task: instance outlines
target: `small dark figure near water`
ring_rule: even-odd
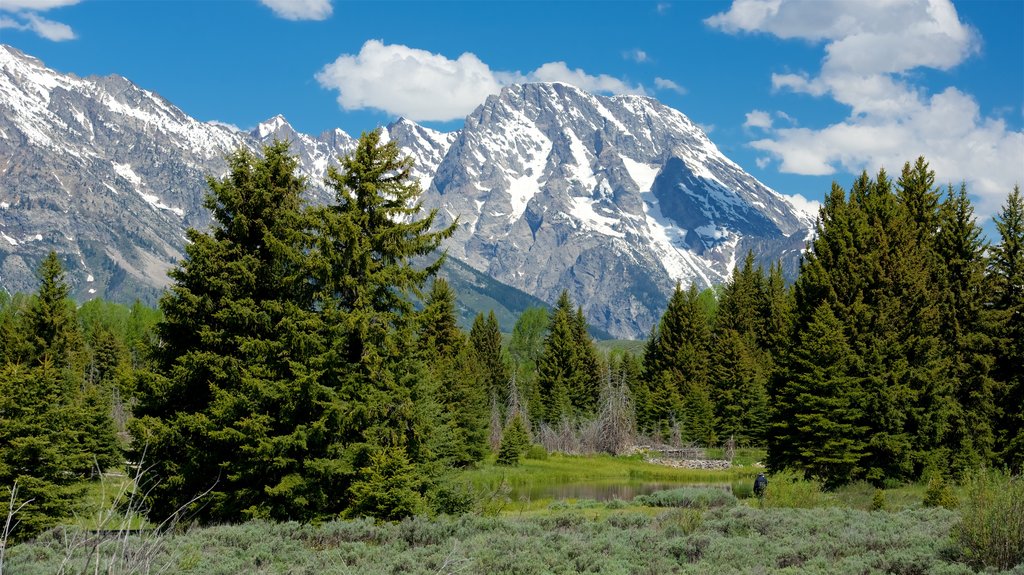
[[[763,472],[760,472],[754,482],[753,491],[756,497],[760,499],[763,498],[766,489],[768,484],[768,481]]]

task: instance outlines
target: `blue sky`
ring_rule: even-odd
[[[81,75],[119,74],[163,96],[194,117],[248,127],[281,113],[299,130],[315,134],[338,126],[353,136],[403,115],[437,129],[458,129],[460,119],[505,83],[531,80],[566,81],[598,93],[643,92],[678,109],[706,128],[718,146],[748,171],[780,192],[820,200],[834,179],[846,187],[861,169],[898,172],[903,162],[925,154],[942,183],[967,181],[982,217],[996,212],[1015,183],[1024,183],[1024,0],[803,1],[739,0],[732,2],[454,2],[344,2],[327,0],[139,1],[79,0],[0,0],[0,40],[39,58],[52,68]]]

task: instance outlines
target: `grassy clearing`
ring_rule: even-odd
[[[616,457],[606,455],[590,456],[574,456],[551,454],[546,460],[526,459],[519,466],[511,467],[494,465],[493,461],[483,464],[479,468],[465,472],[459,477],[473,486],[483,488],[493,488],[504,482],[513,487],[528,485],[609,481],[660,481],[676,483],[727,483],[735,480],[753,476],[756,472],[752,469],[736,468],[725,470],[698,470],[673,468],[644,462],[642,456]]]

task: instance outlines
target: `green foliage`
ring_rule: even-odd
[[[1024,201],[1019,186],[1015,186],[995,220],[1000,242],[990,248],[988,283],[991,307],[997,315],[995,372],[1001,384],[997,392],[997,404],[1001,407],[997,416],[997,448],[1003,461],[1018,473],[1024,471],[1024,410],[1019,407],[1024,404],[1024,345]]]
[[[383,516],[401,516],[417,506],[399,480],[437,458],[438,435],[460,430],[458,417],[441,418],[436,381],[417,350],[415,308],[411,299],[440,265],[440,259],[423,267],[412,266],[411,258],[429,255],[455,227],[431,232],[434,211],[419,218],[418,188],[395,143],[381,144],[379,132],[362,135],[354,152],[328,171],[327,183],[337,193],[332,204],[308,208],[301,198],[305,183],[295,175],[296,162],[283,142],[268,146],[260,159],[243,149],[229,157],[230,173],[222,180],[211,179],[206,205],[215,216],[211,233],[189,230],[188,256],[171,274],[174,284],[163,300],[155,369],[139,378],[141,400],[132,430],[141,455],[144,450],[162,481],[150,492],[155,515],[168,515],[186,506],[199,521],[237,521],[244,518],[319,519],[345,511],[352,487],[360,509]],[[365,488],[382,483],[395,487],[383,500],[374,499]],[[430,311],[440,318],[447,313],[440,291]],[[426,335],[455,347],[450,330]],[[451,389],[450,405],[471,402],[463,392]],[[192,498],[209,490],[208,497],[195,505]],[[468,447],[453,455],[467,457]]]
[[[684,507],[705,509],[719,507],[733,506],[737,504],[737,499],[733,494],[721,489],[709,488],[679,488],[669,490],[657,491],[648,495],[642,495],[635,497],[633,501],[637,504],[654,507]]]
[[[971,473],[964,480],[965,497],[960,507],[960,521],[952,532],[954,541],[962,559],[977,568],[991,568],[1005,570],[1024,564],[1024,478],[1013,476],[1004,471],[985,470]]]
[[[669,435],[673,421],[682,425],[682,440],[695,441],[707,446],[715,443],[715,416],[709,383],[711,327],[706,305],[701,304],[700,295],[694,284],[685,292],[678,284],[657,327],[648,341],[644,356],[644,377],[649,389],[634,392],[638,398],[646,398],[646,402],[638,405],[638,424],[641,429],[653,431],[664,436]]]
[[[883,511],[887,509],[887,503],[885,489],[876,489],[872,498],[870,509],[872,511]]]
[[[369,465],[360,469],[349,490],[351,503],[348,514],[357,516],[362,515],[388,521],[393,521],[415,515],[424,509],[424,501],[418,490],[421,482],[417,477],[416,468],[412,465],[403,449],[394,447],[382,449],[370,456]]]
[[[502,348],[502,338],[497,319],[492,311],[486,316],[482,313],[478,314],[474,321],[469,338],[469,344],[484,375],[485,385],[488,401],[495,400],[502,404],[507,400],[508,383],[511,375],[509,366]]]
[[[525,459],[541,461],[547,460],[549,455],[546,449],[541,445],[534,444],[530,445],[525,454]]]
[[[770,485],[766,490],[761,503],[766,508],[812,508],[829,506],[834,504],[834,499],[824,492],[822,484],[816,481],[803,479],[797,474],[790,472],[772,474]]]
[[[587,325],[580,308],[574,309],[567,291],[563,291],[550,317],[550,328],[544,343],[544,350],[539,362],[537,384],[543,409],[542,416],[543,421],[558,423],[564,419],[573,419],[579,416],[591,416],[596,410],[599,392],[600,365],[594,345],[587,331]]]
[[[497,456],[496,463],[500,465],[516,466],[520,464],[520,460],[527,452],[530,445],[529,435],[520,415],[516,414],[506,424],[502,436],[500,448]]]
[[[947,509],[955,509],[959,503],[957,498],[953,491],[952,487],[944,477],[939,473],[935,473],[929,478],[923,502],[926,507],[943,507]]]
[[[39,270],[41,281],[39,292],[22,306],[18,298],[5,301],[2,309],[5,334],[13,338],[4,344],[6,362],[0,366],[0,485],[18,490],[13,505],[21,508],[15,539],[33,536],[70,515],[81,494],[80,481],[94,472],[120,462],[120,451],[110,413],[109,387],[103,388],[85,377],[85,346],[59,259],[52,251],[43,261]]]

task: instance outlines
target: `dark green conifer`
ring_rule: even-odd
[[[1024,197],[1016,185],[994,221],[999,235],[999,243],[991,247],[989,265],[989,300],[997,315],[997,353],[995,371],[999,384],[998,399],[998,449],[1004,462],[1018,473],[1024,468],[1024,407],[1024,356]]]
[[[543,408],[543,419],[552,423],[592,414],[595,406],[599,389],[599,366],[593,344],[586,332],[586,322],[582,318],[582,313],[574,309],[567,291],[563,291],[551,315],[549,331],[544,344],[544,351],[538,366],[538,386]]]
[[[939,216],[939,230],[935,248],[941,268],[940,335],[948,368],[944,374],[951,379],[955,404],[944,446],[949,452],[949,467],[954,476],[989,464],[993,459],[994,439],[993,421],[995,413],[994,382],[991,376],[994,359],[992,313],[985,308],[985,243],[982,239],[982,230],[975,222],[972,207],[966,192],[966,186],[962,185],[957,193],[950,187]]]

